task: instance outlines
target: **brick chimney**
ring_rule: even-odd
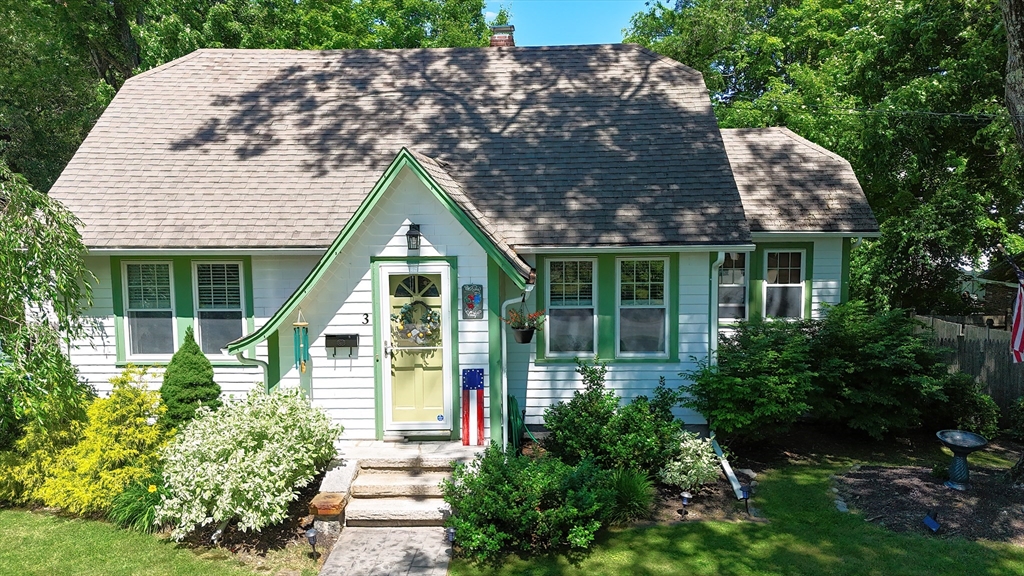
[[[513,34],[515,28],[511,25],[504,25],[502,26],[490,26],[492,34],[490,41],[490,47],[511,47],[515,46]]]

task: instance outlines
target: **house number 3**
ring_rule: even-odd
[[[365,325],[369,323],[369,314],[365,313],[363,315],[363,322],[361,322]]]

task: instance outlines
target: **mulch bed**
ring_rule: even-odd
[[[1011,486],[1004,478],[1005,471],[972,466],[970,473],[971,486],[968,491],[960,492],[946,487],[941,479],[934,476],[931,469],[917,466],[887,467],[870,466],[853,470],[835,479],[835,487],[851,508],[860,512],[866,519],[897,532],[929,533],[923,522],[924,516],[930,511],[934,511],[941,526],[940,535],[1008,542],[1024,546],[1024,489]]]
[[[741,521],[762,521],[764,520],[747,514],[742,501],[737,499],[729,482],[721,475],[715,484],[703,485],[698,492],[694,493],[691,502],[684,512],[681,500],[681,491],[675,487],[659,485],[655,509],[651,520],[636,522],[634,526],[672,525],[680,523],[710,520]],[[740,476],[741,482],[747,480]]]

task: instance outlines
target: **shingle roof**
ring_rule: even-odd
[[[202,50],[131,79],[121,89],[50,192],[83,220],[86,245],[95,248],[190,248],[327,247],[400,149],[407,146],[437,160],[499,240],[513,247],[548,245],[580,246],[748,243],[749,232],[706,88],[697,72],[634,45],[601,45],[576,47],[325,51],[241,50]]]
[[[412,150],[407,149],[412,157],[417,161],[430,176],[455,202],[485,236],[489,239],[524,278],[530,278],[533,271],[532,267],[521,258],[504,240],[498,233],[495,224],[474,205],[471,199],[463,190],[460,184],[434,159]]]
[[[725,129],[721,131],[750,228],[753,232],[802,232],[817,231],[840,232],[878,232],[878,225],[861,187],[848,161],[841,157],[801,137],[785,127],[752,129]]]

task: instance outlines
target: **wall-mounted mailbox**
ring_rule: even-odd
[[[347,334],[343,335],[325,335],[325,340],[326,348],[358,348],[358,334]]]

